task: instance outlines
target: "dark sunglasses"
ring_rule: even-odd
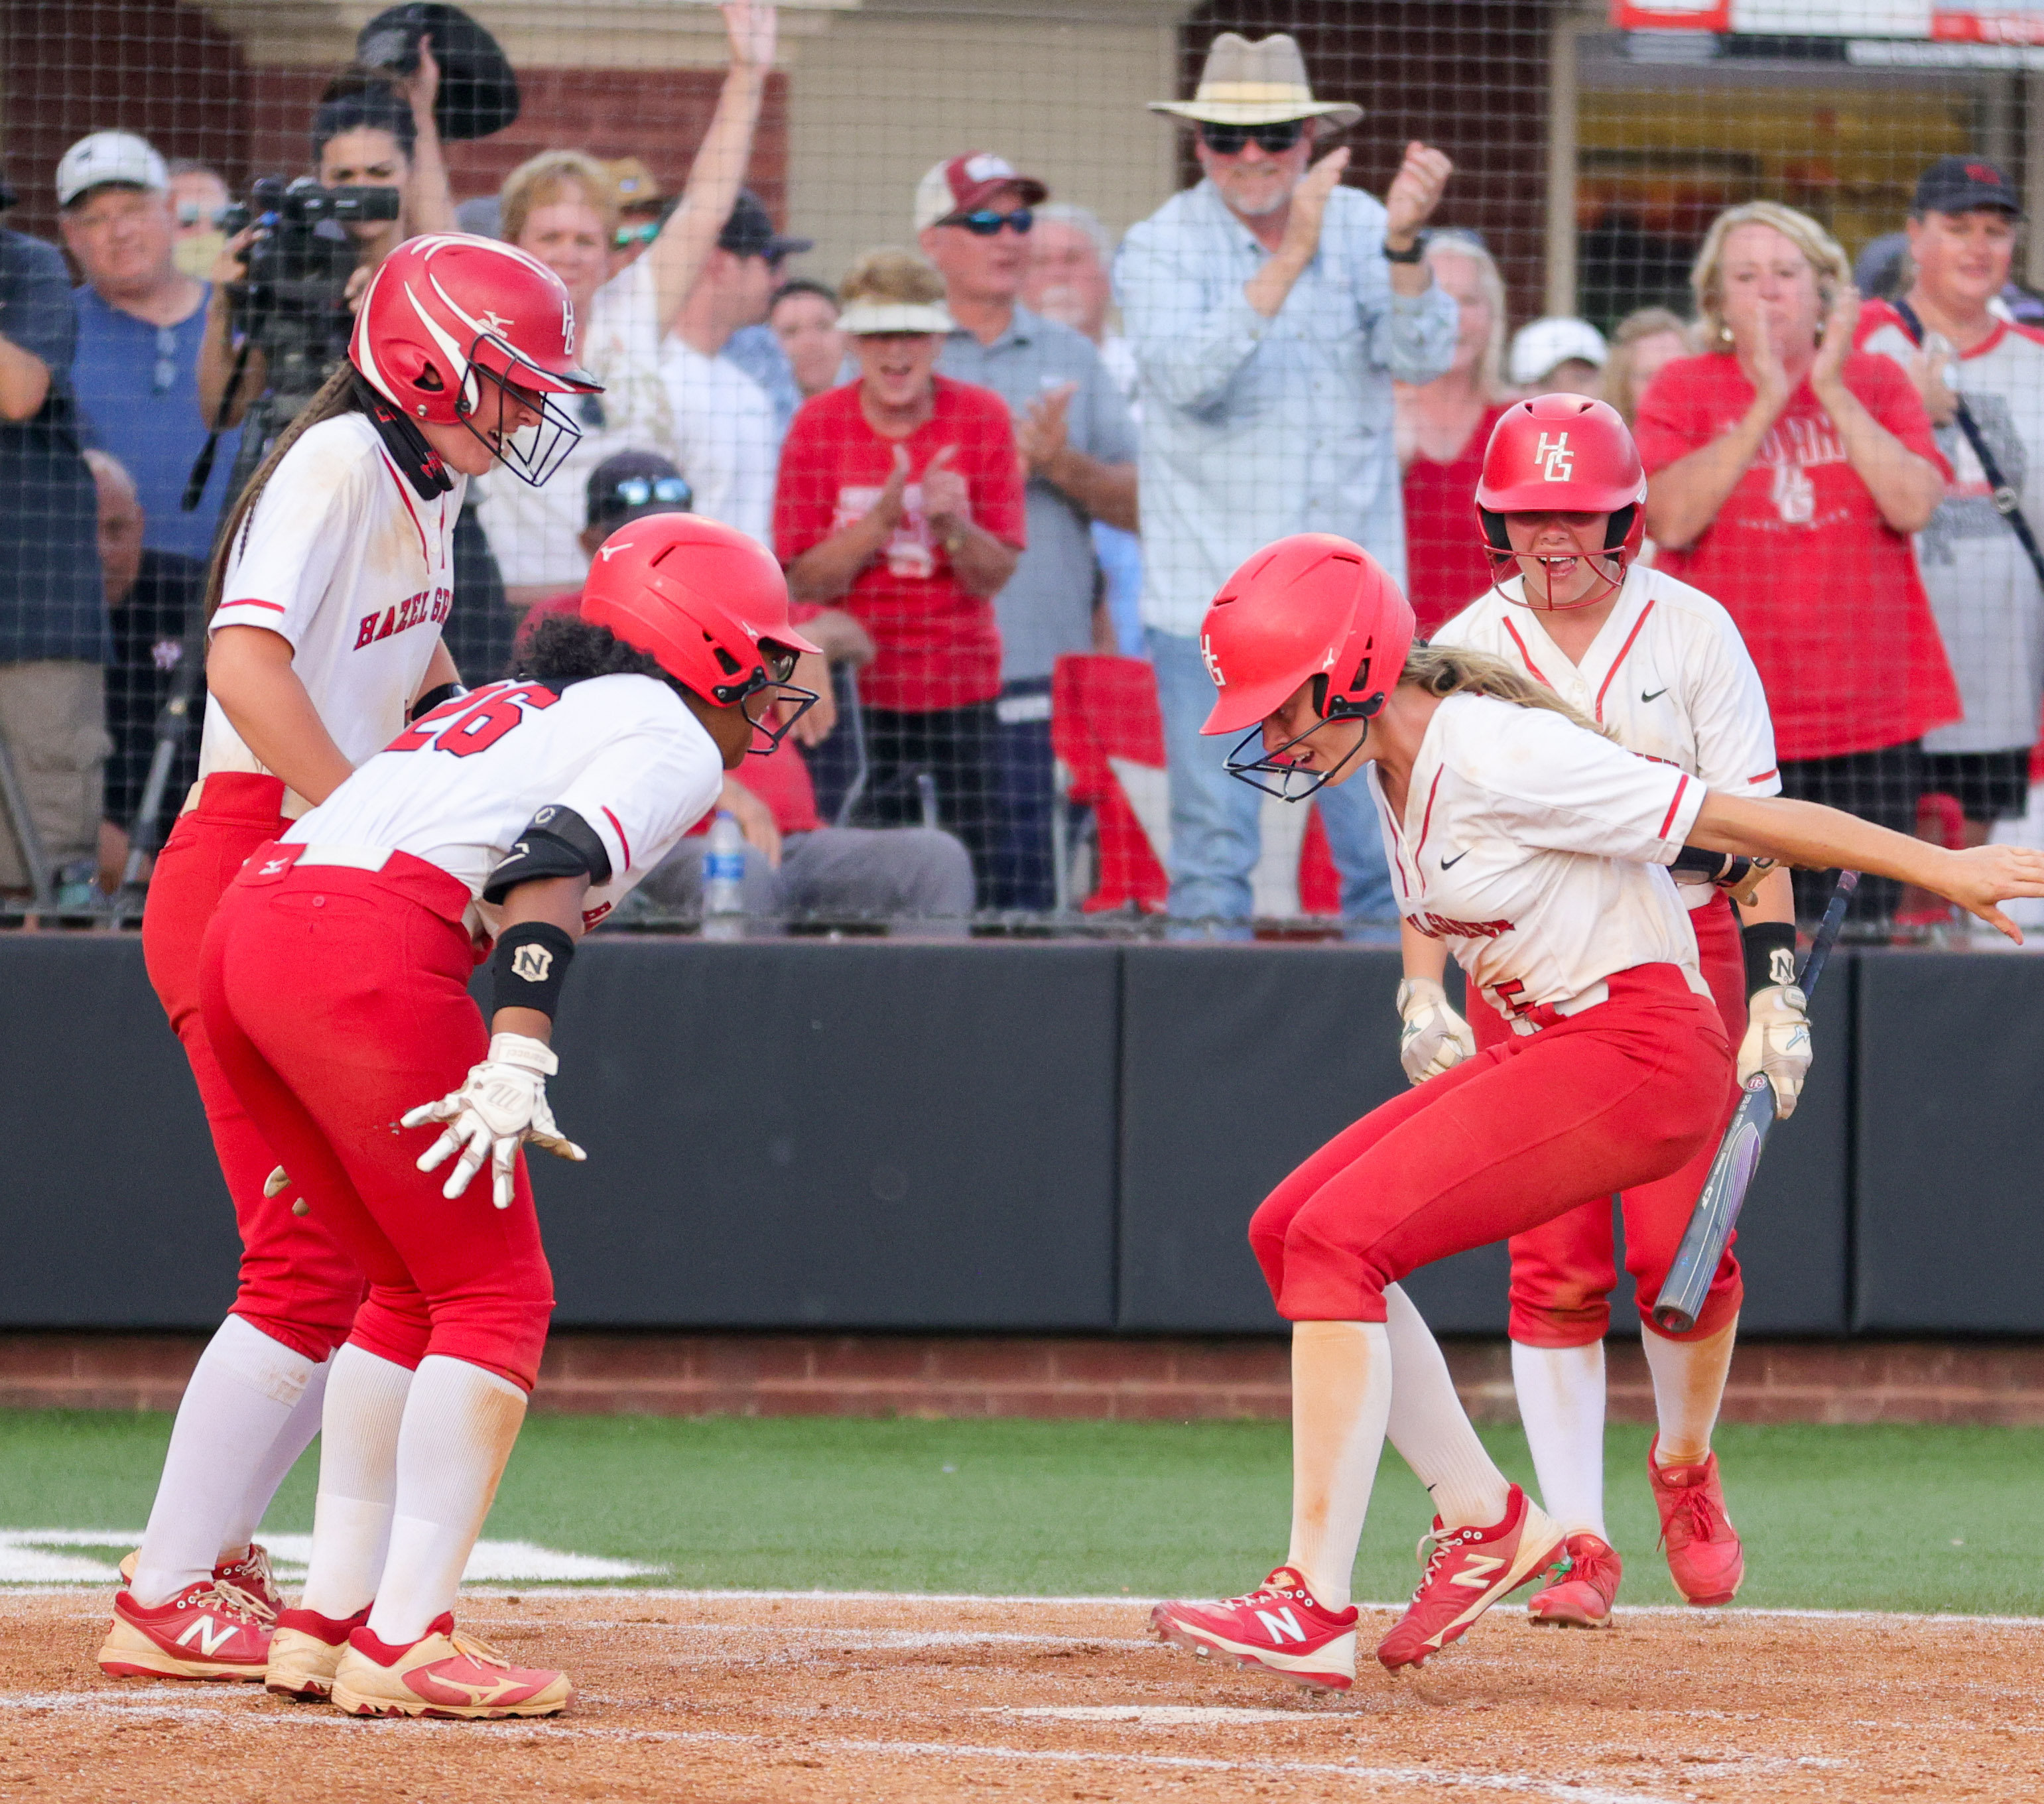
[[[686,479],[678,475],[667,477],[623,479],[614,484],[609,492],[609,498],[623,509],[636,508],[653,501],[688,509],[693,503],[693,489]]]
[[[1289,151],[1299,143],[1305,130],[1306,121],[1298,119],[1254,126],[1242,126],[1202,122],[1199,129],[1202,142],[1216,155],[1232,156],[1239,154],[1252,138],[1266,153],[1274,156]]]
[[[941,223],[962,227],[975,235],[984,237],[996,237],[1005,225],[1019,235],[1028,235],[1034,227],[1033,211],[1024,206],[1004,214],[989,208],[952,216]]]

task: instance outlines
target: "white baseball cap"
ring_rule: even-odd
[[[1540,381],[1565,361],[1578,359],[1600,369],[1607,362],[1608,348],[1603,336],[1585,320],[1570,317],[1550,317],[1534,321],[1520,329],[1512,340],[1509,360],[1509,379],[1513,384],[1522,387]]]
[[[56,170],[56,188],[60,206],[67,206],[93,188],[108,184],[123,184],[149,190],[166,190],[169,181],[164,159],[146,140],[129,133],[110,130],[94,133],[74,143],[61,158]]]

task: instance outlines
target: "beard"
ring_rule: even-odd
[[[1288,205],[1296,182],[1281,179],[1266,183],[1261,181],[1246,185],[1249,190],[1246,194],[1232,183],[1223,189],[1224,195],[1231,210],[1243,217],[1264,217],[1280,210]]]

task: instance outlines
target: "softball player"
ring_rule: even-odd
[[[1435,1497],[1435,1547],[1411,1606],[1377,1651],[1388,1670],[1418,1664],[1562,1552],[1562,1532],[1485,1457],[1396,1279],[1425,1263],[1535,1228],[1585,1202],[1670,1177],[1710,1144],[1721,1119],[1733,1054],[1702,974],[1686,911],[1666,869],[1685,844],[1814,867],[1847,865],[1923,883],[2020,940],[1996,902],[2044,891],[2044,853],[2000,846],[1952,853],[1811,803],[1719,794],[1688,771],[1626,752],[1555,694],[1499,660],[1467,649],[1412,646],[1412,614],[1397,587],[1358,547],[1327,535],[1300,535],[1259,552],[1229,580],[1206,614],[1201,645],[1220,694],[1204,731],[1247,733],[1229,767],[1290,800],[1370,768],[1404,920],[1455,954],[1473,989],[1512,1024],[1511,1037],[1373,1111],[1307,1160],[1257,1210],[1250,1240],[1293,1337],[1293,1521],[1289,1557],[1252,1593],[1220,1604],[1160,1604],[1152,1622],[1162,1637],[1315,1686],[1344,1690],[1353,1682],[1356,1616],[1349,1580],[1379,1454],[1395,1410],[1402,1450]],[[1260,732],[1262,756],[1241,755]]]
[[[1636,753],[1687,772],[1717,794],[1758,797],[1780,793],[1771,721],[1760,678],[1728,614],[1708,596],[1668,575],[1628,563],[1639,543],[1646,480],[1623,421],[1603,402],[1558,394],[1515,403],[1491,434],[1475,501],[1484,544],[1502,579],[1437,633],[1433,642],[1491,653],[1555,692]],[[1545,1504],[1567,1535],[1567,1574],[1530,1600],[1534,1621],[1585,1627],[1608,1625],[1621,1571],[1603,1516],[1604,1348],[1616,1274],[1610,1203],[1600,1198],[1512,1238],[1511,1337],[1515,1383]],[[1660,1425],[1648,1467],[1676,1586],[1695,1605],[1728,1603],[1743,1576],[1741,1543],[1729,1520],[1710,1440],[1730,1363],[1742,1291],[1737,1262],[1727,1250],[1693,1331],[1667,1337],[1650,1315],[1715,1154],[1716,1135],[1688,1167],[1619,1198]],[[1781,1117],[1792,1112],[1812,1057],[1804,998],[1794,983],[1793,891],[1785,868],[1760,875],[1743,929],[1716,876],[1754,884],[1755,873],[1685,849],[1672,869],[1725,1035],[1738,1051],[1736,1079],[1723,1100],[1727,1120],[1746,1079],[1765,1071]],[[1510,1034],[1504,1016],[1478,1008],[1466,1024],[1446,999],[1442,943],[1406,928],[1401,1060],[1416,1084]]]
[[[564,1673],[517,1667],[453,1629],[455,1592],[521,1425],[552,1309],[551,1286],[519,1144],[525,1140],[574,1160],[584,1156],[556,1130],[546,1098],[554,1011],[578,941],[709,809],[782,696],[797,655],[816,649],[789,625],[786,586],[771,556],[736,530],[689,515],[659,515],[621,527],[600,549],[576,617],[548,620],[533,634],[523,675],[448,701],[417,720],[315,809],[251,857],[221,901],[202,948],[202,1014],[221,1069],[321,1220],[370,1281],[328,1382],[314,1542],[302,1606],[279,1616],[267,1671],[269,1689],[365,1714],[496,1717],[551,1714],[573,1695]],[[487,1033],[466,988],[478,944],[493,941],[494,1011]],[[393,1128],[448,1124],[431,1145]]]
[[[467,478],[499,463],[539,483],[574,444],[577,429],[546,396],[595,390],[574,367],[573,316],[560,281],[529,256],[493,241],[449,235],[412,239],[382,263],[358,312],[348,358],[281,437],[230,513],[212,573],[209,689],[198,782],[156,867],[143,923],[147,969],[193,1067],[244,1247],[233,1310],[204,1353],[183,1397],[148,1529],[98,1661],[116,1676],[260,1679],[279,1596],[254,1533],[275,1488],[319,1427],[328,1359],[348,1333],[364,1288],[361,1273],[330,1227],[289,1188],[269,1194],[275,1156],[218,1067],[199,1010],[199,947],[219,898],[245,858],[335,788],[405,726],[408,710],[459,689],[440,631],[452,598],[451,540]]]

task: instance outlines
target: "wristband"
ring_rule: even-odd
[[[1393,251],[1387,244],[1383,246],[1381,254],[1385,260],[1394,264],[1416,265],[1423,260],[1426,240],[1422,237],[1416,237],[1412,244],[1403,251]]]
[[[1763,921],[1744,926],[1742,935],[1748,998],[1769,987],[1792,985],[1796,981],[1796,928],[1790,922]]]
[[[574,940],[564,929],[552,922],[532,921],[513,924],[498,939],[491,964],[493,1021],[497,1011],[509,1007],[535,1010],[551,1019],[555,1014],[567,971],[575,953]]]
[[[418,720],[448,702],[466,696],[470,692],[457,681],[439,685],[421,696],[408,711],[407,724]]]

